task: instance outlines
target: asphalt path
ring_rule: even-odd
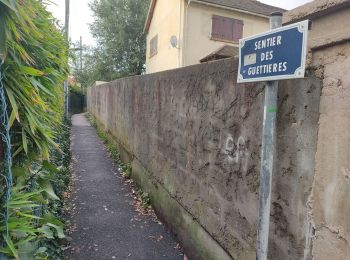
[[[137,260],[145,259],[150,260],[165,259],[169,260],[176,259],[184,259],[183,255],[177,248],[177,244],[172,235],[167,229],[149,216],[140,215],[133,206],[133,200],[130,194],[131,190],[119,173],[119,168],[110,158],[103,144],[97,135],[95,128],[91,126],[83,114],[77,114],[72,117],[71,141],[72,161],[72,195],[70,199],[71,209],[70,219],[72,228],[70,248],[66,252],[66,259],[102,260],[107,259],[133,259]]]

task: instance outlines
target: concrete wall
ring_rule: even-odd
[[[320,115],[316,159],[316,169],[308,211],[309,221],[312,226],[314,235],[310,244],[313,245],[311,253],[314,259],[326,260],[330,259],[345,260],[350,258],[350,205],[349,201],[350,193],[350,30],[348,24],[350,17],[350,0],[318,0],[287,13],[284,22],[289,23],[305,19],[311,19],[312,23],[309,40],[309,46],[313,52],[309,55],[309,65],[313,67],[322,82],[323,87],[320,100]]]
[[[237,60],[229,59],[165,72],[117,80],[110,83],[90,88],[88,95],[88,110],[96,117],[99,127],[107,131],[112,139],[118,144],[124,159],[131,162],[133,169],[132,178],[150,194],[155,208],[164,221],[169,224],[182,242],[186,252],[193,259],[255,259],[256,227],[257,223],[261,133],[263,109],[264,84],[236,84],[237,70]],[[280,88],[278,106],[277,146],[275,171],[273,181],[273,188],[270,237],[270,259],[308,259],[310,255],[310,242],[313,230],[308,218],[308,203],[314,176],[315,159],[319,114],[320,82],[310,70],[308,76],[305,80],[284,81]]]
[[[238,46],[238,42],[225,42],[211,39],[212,27],[212,16],[215,15],[223,16],[242,20],[244,24],[243,29],[243,37],[247,37],[259,33],[264,32],[269,30],[269,19],[240,12],[194,3],[192,3],[187,10],[187,18],[184,30],[184,49],[183,66],[199,64],[201,59],[225,45]]]

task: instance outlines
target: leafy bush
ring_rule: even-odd
[[[64,225],[58,218],[61,214],[62,202],[62,195],[67,186],[68,178],[69,151],[67,147],[69,130],[62,122],[63,114],[63,89],[62,84],[67,75],[67,44],[53,17],[45,8],[45,1],[33,0],[0,0],[0,14],[1,24],[5,25],[7,56],[1,68],[6,95],[6,100],[8,104],[9,122],[11,128],[13,159],[13,184],[10,200],[6,201],[6,189],[0,189],[1,203],[1,212],[8,211],[8,222],[4,216],[0,221],[0,242],[4,245],[0,250],[2,254],[1,259],[11,258],[20,259],[60,259],[56,239],[64,239],[63,229]],[[0,187],[6,187],[5,173],[0,176]]]

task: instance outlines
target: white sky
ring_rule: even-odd
[[[83,38],[83,43],[89,45],[94,45],[94,40],[90,34],[88,24],[93,22],[93,17],[88,4],[92,0],[70,0],[70,25],[69,30],[70,36],[73,42],[79,41],[80,36],[84,37]],[[296,7],[311,1],[313,0],[259,0],[262,2],[271,5],[280,7],[289,10]],[[65,8],[65,0],[52,0],[50,1],[56,4],[49,4],[49,11],[53,12],[54,16],[62,22],[62,26],[64,24]]]

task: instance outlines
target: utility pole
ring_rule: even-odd
[[[83,50],[82,43],[82,36],[80,36],[80,72],[82,72],[83,63],[82,60],[82,48]]]
[[[69,55],[69,27],[70,9],[70,0],[66,0],[65,3],[65,36],[68,46],[68,57]],[[67,79],[64,83],[65,104],[65,109],[64,107],[66,119],[68,119],[69,115],[69,90],[68,81]],[[67,62],[68,64],[68,59]]]
[[[70,11],[70,0],[66,0],[65,3],[65,35],[67,42],[69,39],[69,27]]]

